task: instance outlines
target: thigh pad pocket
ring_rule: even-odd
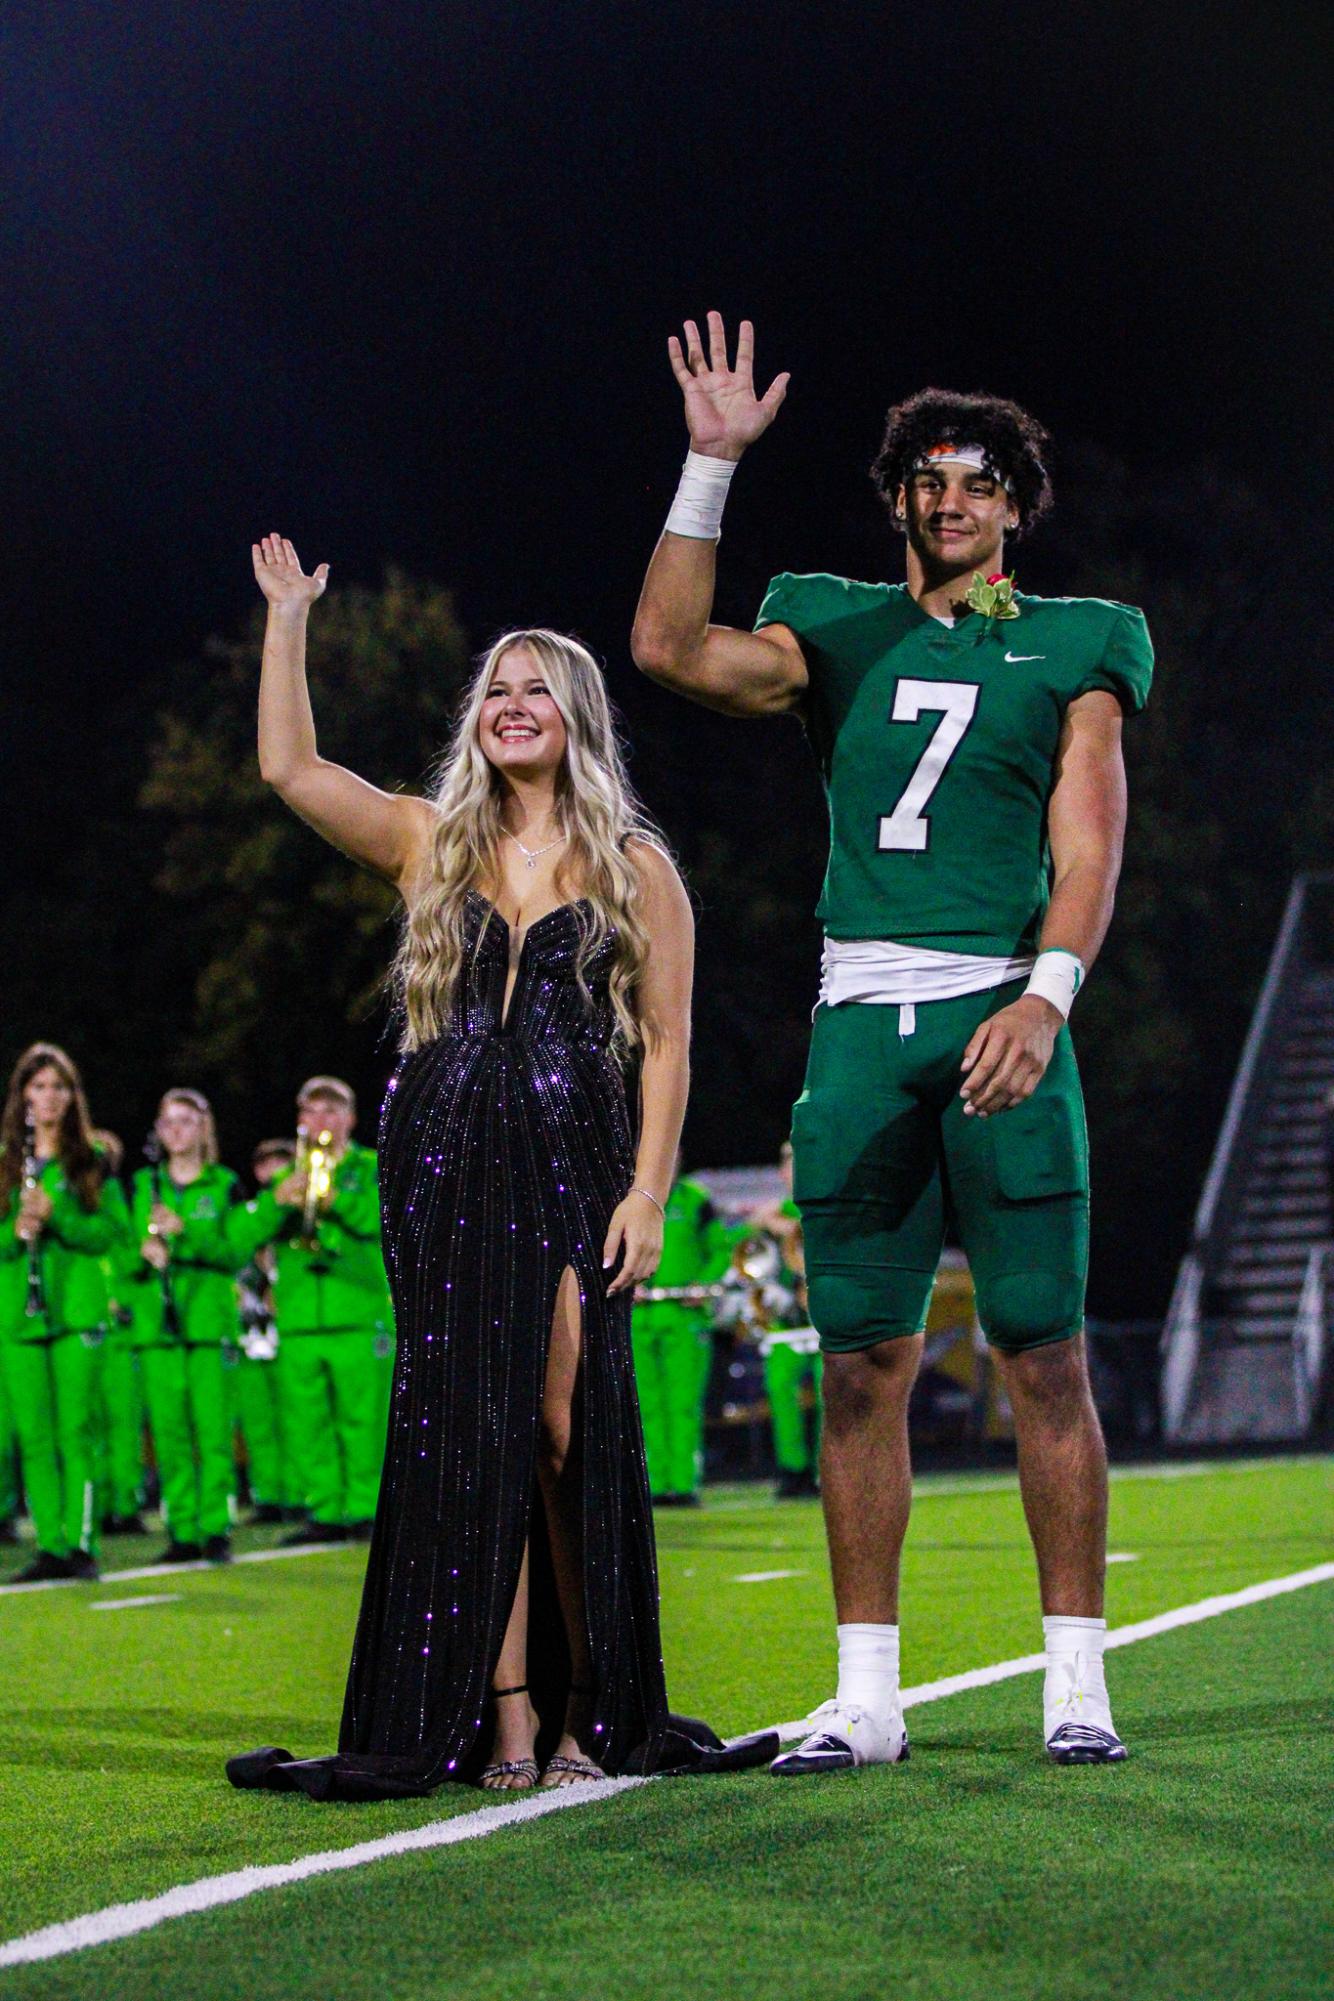
[[[1027,1100],[987,1121],[992,1134],[994,1167],[998,1192],[1009,1201],[1028,1201],[1060,1196],[1087,1196],[1089,1189],[1088,1150],[1081,1103],[1063,1093],[1043,1093],[1041,1089]]]

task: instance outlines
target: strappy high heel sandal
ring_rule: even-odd
[[[481,1789],[517,1792],[535,1789],[539,1778],[539,1767],[532,1757],[518,1760],[495,1761],[485,1766],[476,1781]],[[528,1684],[524,1684],[502,1689],[494,1689],[490,1692],[495,1700],[528,1693]],[[501,1779],[512,1779],[522,1782],[505,1786],[496,1783]]]
[[[539,1789],[548,1790],[559,1789],[571,1783],[604,1781],[608,1776],[593,1760],[582,1755],[571,1757],[557,1753],[550,1758],[539,1782]],[[570,1684],[569,1696],[592,1696],[596,1693],[591,1687]]]

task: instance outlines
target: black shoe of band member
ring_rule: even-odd
[[[785,1471],[781,1472],[774,1491],[776,1500],[784,1500],[815,1497],[820,1492],[814,1471],[808,1468],[797,1471]]]
[[[346,1539],[353,1542],[370,1542],[374,1529],[374,1522],[372,1518],[350,1522],[346,1527]]]
[[[289,1511],[281,1505],[273,1503],[261,1503],[253,1506],[249,1515],[249,1525],[275,1525],[287,1521],[290,1517]]]
[[[147,1536],[150,1532],[141,1514],[137,1512],[123,1515],[110,1515],[104,1518],[102,1525],[103,1533],[107,1535]]]
[[[288,1547],[344,1543],[349,1539],[347,1529],[341,1524],[309,1521],[280,1539],[281,1546]]]
[[[207,1561],[220,1564],[230,1562],[232,1555],[230,1536],[223,1534],[216,1534],[207,1537],[202,1546],[202,1557]]]
[[[96,1581],[101,1575],[96,1559],[87,1551],[77,1549],[72,1552],[67,1560],[69,1569],[67,1574],[84,1581]]]
[[[156,1565],[173,1565],[201,1561],[204,1552],[201,1544],[191,1541],[173,1541],[153,1560]]]
[[[33,1583],[68,1579],[73,1575],[68,1558],[40,1551],[23,1569],[5,1581],[11,1583]]]
[[[17,1546],[21,1540],[12,1518],[0,1522],[0,1546]]]

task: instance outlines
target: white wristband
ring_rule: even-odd
[[[737,462],[695,453],[692,449],[687,455],[678,489],[665,525],[671,533],[698,539],[719,540],[722,514]]]
[[[1058,948],[1049,948],[1040,954],[1025,989],[1025,994],[1037,994],[1055,1006],[1064,1018],[1068,1018],[1073,1001],[1083,983],[1084,969],[1082,962],[1076,955]]]

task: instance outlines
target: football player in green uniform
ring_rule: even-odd
[[[710,1335],[712,1316],[708,1303],[651,1299],[635,1304],[632,1316],[633,1359],[651,1493],[655,1506],[696,1506],[702,1470],[703,1415],[712,1351]],[[727,1268],[734,1234],[719,1216],[705,1187],[681,1174],[680,1156],[666,1205],[661,1261],[645,1287],[674,1289],[708,1284]]]
[[[822,1485],[839,1625],[839,1683],[800,1747],[775,1763],[784,1774],[898,1760],[908,1749],[899,1696],[898,1567],[912,1493],[906,1414],[949,1203],[976,1281],[978,1312],[1015,1414],[1023,1502],[1037,1557],[1045,1633],[1044,1740],[1056,1762],[1103,1762],[1126,1755],[1113,1726],[1102,1667],[1107,1461],[1089,1388],[1082,1330],[1088,1219],[1088,1156],[1081,1095],[1066,1015],[1110,922],[1126,817],[1121,720],[1145,704],[1153,658],[1142,614],[1112,601],[1026,598],[1004,574],[1004,543],[1032,526],[1051,504],[1043,430],[1025,411],[998,398],[926,391],[890,411],[875,482],[906,542],[906,580],[898,585],[783,573],[772,582],[752,634],[710,623],[721,510],[735,463],[777,416],[788,378],[755,396],[752,328],[743,322],[733,367],[720,315],[709,315],[706,344],[693,322],[669,351],[685,405],[692,449],[635,618],[634,657],[651,677],[727,714],[799,713],[821,764],[830,812],[830,859],[819,909],[827,939],[805,1089],[794,1110],[795,1196],[803,1216],[811,1312],[825,1353]]]
[[[101,1260],[126,1238],[128,1221],[124,1196],[97,1147],[78,1070],[69,1057],[53,1044],[37,1043],[23,1053],[13,1071],[0,1124],[0,1357],[19,1441],[23,1480],[37,1541],[37,1556],[18,1574],[21,1582],[97,1576],[96,1421],[100,1351],[104,1339],[107,1290]]]
[[[280,1384],[284,1441],[309,1519],[283,1540],[295,1544],[368,1539],[376,1508],[387,1425],[387,1375],[392,1368],[392,1312],[382,1255],[375,1153],[350,1138],[357,1118],[354,1093],[342,1079],[315,1076],[303,1084],[296,1103],[304,1150],[293,1169],[227,1218],[227,1237],[241,1266],[265,1245],[273,1245],[275,1272],[273,1291],[282,1357]]]
[[[121,1298],[130,1308],[161,1487],[161,1505],[170,1541],[156,1561],[170,1565],[197,1560],[227,1562],[236,1509],[232,1409],[225,1355],[238,1333],[237,1260],[225,1238],[225,1218],[238,1198],[237,1176],[218,1162],[213,1114],[206,1096],[190,1087],[177,1087],[163,1094],[152,1136],[164,1156],[135,1173],[131,1196],[132,1244],[118,1281]]]

